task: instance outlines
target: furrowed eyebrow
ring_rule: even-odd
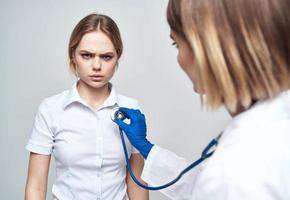
[[[95,55],[96,53],[86,50],[80,50],[80,53],[87,53]],[[100,54],[101,55],[109,55],[114,56],[115,55],[114,52],[105,52]]]
[[[85,53],[94,54],[94,53],[87,50],[80,50],[81,53]]]
[[[106,52],[104,53],[99,54],[102,55],[109,55],[113,56],[116,55],[112,52]]]

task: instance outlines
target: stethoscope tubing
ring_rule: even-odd
[[[215,150],[210,151],[212,148],[217,146],[218,145],[218,141],[221,135],[221,134],[216,138],[213,139],[206,147],[203,151],[201,157],[197,160],[195,161],[183,170],[180,173],[176,178],[166,184],[158,186],[149,186],[145,185],[138,180],[135,176],[132,170],[130,163],[126,145],[125,143],[124,134],[121,128],[119,126],[119,130],[123,148],[125,156],[126,164],[127,164],[127,168],[131,177],[136,184],[142,188],[146,190],[160,190],[168,187],[176,183],[182,176],[195,167],[211,156],[212,156],[215,151]]]

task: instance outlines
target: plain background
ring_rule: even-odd
[[[179,67],[176,59],[177,51],[171,44],[172,42],[169,37],[169,28],[166,21],[166,12],[167,0],[93,0],[64,0],[60,1],[52,0],[41,1],[37,0],[14,0],[6,1],[0,0],[0,76],[0,88],[1,92],[0,105],[0,146],[1,150],[0,173],[0,199],[18,200],[23,198],[26,178],[29,153],[24,148],[30,136],[35,114],[40,103],[43,98],[56,94],[66,89],[70,89],[75,79],[69,72],[67,52],[67,47],[71,31],[80,19],[93,12],[109,15],[115,20],[120,29],[124,44],[124,53],[120,61],[119,68],[112,81],[118,92],[138,99],[147,118],[148,136],[153,143],[169,149],[190,160],[196,159],[205,145],[224,128],[230,117],[224,109],[213,112],[201,107],[199,96],[193,92],[192,84]],[[51,187],[54,177],[54,163],[52,159],[49,180],[49,185],[47,199],[51,200]],[[150,192],[151,199],[162,200],[168,199],[159,192]]]

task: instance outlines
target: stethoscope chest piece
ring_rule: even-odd
[[[124,120],[127,118],[125,114],[118,110],[120,109],[116,108],[112,113],[111,116],[111,118],[114,122],[114,120],[119,119],[123,121]]]

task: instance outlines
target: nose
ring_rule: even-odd
[[[101,70],[102,65],[101,61],[97,56],[92,64],[92,66],[93,70],[97,71]]]

